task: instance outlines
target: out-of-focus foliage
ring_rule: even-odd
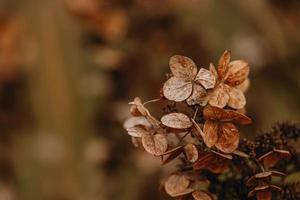
[[[172,55],[181,54],[189,56],[198,64],[203,63],[207,68],[210,60],[216,61],[225,48],[234,51],[233,59],[240,58],[248,61],[251,69],[251,87],[247,94],[248,114],[254,121],[254,125],[243,132],[249,138],[258,127],[265,129],[276,120],[300,120],[300,63],[299,59],[300,49],[300,6],[298,0],[230,0],[226,1],[208,0],[168,0],[163,2],[158,0],[30,0],[26,1],[14,0],[0,0],[0,6],[0,199],[10,200],[15,199],[29,200],[42,199],[56,200],[69,199],[119,199],[123,200],[148,199],[165,199],[169,198],[158,192],[157,183],[167,172],[161,170],[159,162],[151,157],[133,149],[120,123],[128,116],[128,101],[138,94],[145,99],[159,95],[158,90],[162,87],[161,82],[168,79],[164,75],[168,69],[168,60]]]

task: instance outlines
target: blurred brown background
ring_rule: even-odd
[[[249,138],[258,129],[266,129],[274,122],[280,120],[289,120],[300,121],[300,6],[298,0],[163,0],[26,0],[0,0],[0,200],[139,200],[168,199],[158,191],[159,181],[173,166],[161,168],[158,160],[134,149],[122,126],[122,121],[129,115],[127,102],[137,95],[146,100],[158,97],[160,88],[168,71],[168,60],[171,55],[182,54],[192,58],[201,67],[207,67],[210,61],[216,62],[225,49],[232,49],[233,59],[246,59],[251,65],[251,87],[247,95],[248,101],[247,108],[249,116],[253,118],[255,124],[244,131]]]

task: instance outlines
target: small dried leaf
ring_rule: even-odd
[[[208,96],[206,90],[201,86],[195,83],[193,86],[193,90],[192,94],[186,101],[188,105],[195,105],[197,104],[201,106],[205,106],[207,104],[208,100]]]
[[[232,87],[231,86],[228,90],[229,99],[228,103],[228,107],[229,105],[230,107],[235,109],[239,109],[243,108],[246,104],[246,99],[244,94],[240,89]]]
[[[163,87],[163,94],[167,99],[178,102],[186,100],[191,94],[193,90],[193,86],[192,82],[184,80],[185,79],[175,77],[171,77],[170,79],[166,81]]]
[[[210,89],[215,87],[216,81],[216,76],[214,76],[214,74],[210,71],[204,68],[201,68],[198,73],[196,77],[195,82],[199,83],[206,89]]]
[[[190,183],[189,179],[188,179],[183,175],[178,174],[174,174],[170,176],[165,183],[165,189],[166,193],[173,197],[180,196],[190,193],[194,191],[193,189],[188,188]]]
[[[172,56],[169,61],[169,65],[172,72],[175,77],[187,80],[193,80],[195,77],[197,73],[197,68],[195,63],[189,58],[185,56],[177,55],[173,56]]]
[[[250,86],[250,79],[248,78],[246,78],[245,81],[244,81],[239,85],[235,86],[242,91],[244,93],[246,93],[248,90]]]
[[[129,118],[123,123],[123,127],[126,129],[139,125],[141,125],[148,128],[152,126],[151,125],[145,117],[141,116],[142,117],[133,117]]]
[[[196,145],[189,143],[191,144],[188,144],[184,146],[184,150],[186,157],[188,161],[193,163],[197,160],[198,160],[199,155],[198,150],[196,146]]]
[[[161,134],[152,135],[150,134],[144,134],[142,137],[142,143],[145,150],[149,153],[156,156],[162,155],[167,149],[168,147],[167,139],[166,139],[165,135]]]
[[[130,113],[134,116],[141,116],[142,115],[137,108],[137,105],[131,105],[130,109]]]
[[[205,119],[209,120],[225,122],[232,122],[240,124],[248,124],[252,123],[252,120],[248,117],[238,112],[231,110],[218,108],[218,107],[211,106],[207,105],[203,110],[203,114]]]
[[[216,123],[210,120],[208,120],[204,123],[203,136],[203,140],[206,145],[210,148],[215,145],[218,139],[218,133],[219,127],[218,123]]]
[[[141,137],[145,134],[149,134],[149,132],[144,128],[140,126],[133,126],[135,127],[128,128],[127,131],[130,136],[137,137]]]
[[[219,130],[219,138],[216,144],[215,145],[219,150],[225,153],[231,153],[235,151],[238,147],[239,141],[239,132],[235,126],[231,123],[224,123],[219,126],[221,126]]]
[[[209,94],[209,104],[216,107],[222,108],[226,106],[229,100],[228,90],[228,86],[227,86],[224,84],[220,84],[210,93]]]
[[[193,125],[190,119],[187,115],[180,113],[172,113],[164,115],[161,119],[162,124],[168,127],[178,129],[184,129],[189,128]]]
[[[247,62],[240,60],[237,60],[230,62],[228,66],[228,72],[226,78],[226,83],[227,83],[232,86],[240,85],[243,81],[244,82],[247,77],[248,77],[250,69],[249,70],[249,66]]]
[[[192,195],[194,199],[195,200],[213,200],[213,198],[207,193],[203,191],[194,191],[192,194]]]
[[[221,79],[222,79],[226,76],[228,69],[228,65],[230,61],[231,57],[231,52],[227,50],[222,54],[222,55],[219,60],[218,67],[218,74],[220,78]]]

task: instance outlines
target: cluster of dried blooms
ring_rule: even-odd
[[[181,160],[177,171],[171,174],[164,183],[164,191],[175,199],[211,200],[216,199],[250,199],[255,196],[259,200],[272,200],[272,194],[281,193],[282,188],[273,182],[274,177],[285,178],[285,173],[273,169],[284,160],[289,160],[292,156],[289,146],[279,134],[276,141],[275,136],[268,137],[267,133],[257,136],[254,142],[246,139],[240,139],[240,133],[236,125],[247,125],[253,121],[245,115],[246,98],[244,94],[249,86],[249,66],[247,62],[240,60],[230,61],[231,57],[230,51],[225,51],[219,60],[217,68],[211,63],[208,69],[202,68],[198,71],[196,64],[188,57],[178,55],[171,57],[169,63],[172,74],[162,87],[161,98],[143,103],[137,96],[131,104],[130,111],[133,116],[124,122],[124,127],[130,136],[135,147],[142,149],[151,154],[161,158],[163,165],[175,160]],[[147,103],[157,102],[161,103],[163,113],[159,119],[153,116],[146,107]],[[222,194],[228,190],[223,190],[226,186],[228,180],[228,185],[237,184],[234,189],[243,188],[235,197],[233,192],[231,197]]]

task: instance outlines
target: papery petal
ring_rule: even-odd
[[[213,200],[213,199],[208,193],[201,191],[194,191],[192,194],[192,195],[194,199],[195,200]]]
[[[189,186],[190,182],[189,179],[186,178],[186,176],[178,174],[174,174],[170,176],[165,183],[165,189],[166,193],[173,197],[180,196],[184,194],[190,193],[194,191],[195,190],[187,190]]]
[[[228,107],[229,105],[230,107],[235,109],[239,109],[243,108],[246,104],[246,99],[244,94],[240,89],[232,87],[231,86],[228,90],[229,99],[228,103]]]
[[[168,127],[178,129],[182,129],[189,128],[193,125],[192,122],[188,116],[182,113],[171,113],[164,115],[161,119],[162,124]]]
[[[210,89],[215,87],[216,82],[216,78],[214,74],[210,71],[204,68],[201,68],[198,73],[195,79],[195,82],[199,83],[206,89]]]
[[[152,135],[150,134],[144,134],[142,137],[142,143],[145,150],[149,153],[153,155],[154,155],[158,156],[162,154],[166,151],[168,147],[168,143],[165,135],[161,134]]]
[[[171,77],[170,79],[166,81],[163,87],[163,93],[166,98],[170,100],[178,102],[186,100],[191,94],[193,89],[193,85],[192,82],[187,81],[183,79],[175,77]]]
[[[204,123],[203,134],[203,140],[204,142],[209,148],[215,145],[218,139],[218,135],[219,127],[218,123],[208,120]]]
[[[227,73],[225,82],[230,85],[232,86],[236,86],[242,84],[240,83],[244,82],[247,77],[248,77],[250,69],[248,63],[242,60],[236,60],[231,62],[230,62],[228,66],[228,71]]]
[[[215,145],[219,150],[225,153],[231,153],[237,149],[238,148],[239,140],[240,135],[238,129],[231,123],[224,123],[220,125],[219,133],[219,137],[217,142]]]
[[[243,93],[246,93],[248,90],[250,86],[250,79],[248,78],[246,78],[241,84],[236,86],[236,88],[240,89]]]
[[[225,84],[221,84],[210,93],[209,94],[209,104],[216,107],[222,108],[226,106],[229,100],[228,90],[228,86],[224,85]]]
[[[186,101],[188,105],[195,105],[197,104],[201,106],[205,106],[207,104],[208,100],[208,96],[206,90],[201,86],[197,84],[194,84],[193,86],[193,90],[192,94]]]
[[[169,61],[169,65],[173,75],[178,78],[189,80],[193,80],[195,77],[197,73],[197,68],[195,63],[189,58],[185,56],[177,55],[173,56],[172,56]]]
[[[218,67],[218,74],[220,79],[222,79],[226,76],[228,69],[228,65],[230,61],[231,57],[231,52],[227,50],[222,54],[222,55],[219,60]]]
[[[223,122],[232,122],[240,124],[248,124],[252,123],[252,120],[248,117],[236,111],[227,109],[224,109],[208,105],[203,110],[203,115],[205,119],[210,120],[218,121]]]

